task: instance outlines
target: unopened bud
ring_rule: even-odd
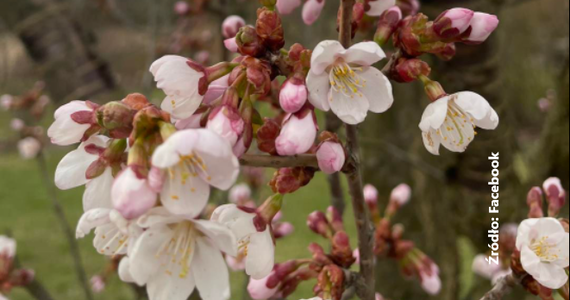
[[[383,13],[380,17],[378,24],[377,30],[374,36],[374,41],[382,46],[388,41],[395,31],[398,25],[402,19],[402,12],[400,8],[396,6],[394,6]]]
[[[345,230],[344,227],[343,217],[341,212],[335,207],[333,206],[329,206],[327,210],[327,217],[330,222],[332,228],[334,232],[343,231]]]
[[[283,122],[283,126],[279,135],[275,142],[277,153],[282,156],[290,156],[305,153],[310,150],[314,143],[317,136],[318,126],[317,128],[316,118],[312,106],[309,105],[295,114],[291,114],[288,119]]]
[[[243,55],[249,55],[247,56],[257,57],[263,54],[265,50],[265,48],[260,37],[258,35],[255,28],[252,26],[243,26],[240,30],[236,36],[236,41],[238,48],[239,53]]]
[[[346,156],[345,151],[343,147],[340,143],[332,142],[327,141],[321,144],[318,149],[316,153],[317,158],[319,167],[322,172],[326,174],[332,174],[338,172],[342,169],[344,165],[346,160]]]
[[[339,265],[348,269],[356,260],[353,255],[353,251],[350,245],[350,241],[349,237],[346,232],[340,231],[335,233],[332,240],[332,249],[331,256],[334,261]]]
[[[527,196],[527,204],[529,207],[529,218],[541,218],[545,215],[544,214],[542,207],[543,203],[543,193],[540,187],[533,187],[529,192]]]
[[[276,51],[280,49],[285,45],[284,32],[281,19],[278,13],[275,11],[270,10],[264,7],[257,10],[257,15],[256,30],[258,35],[263,41],[265,46],[272,51]]]
[[[174,6],[174,12],[179,15],[185,15],[189,13],[190,9],[190,5],[185,1],[177,1]]]
[[[566,192],[561,183],[561,179],[553,177],[546,180],[543,185],[543,188],[546,194],[546,199],[549,205],[549,216],[554,217],[558,215],[566,203]]]
[[[273,119],[265,118],[264,124],[258,129],[257,134],[257,144],[260,151],[275,155],[277,154],[276,146],[275,145],[275,141],[279,135],[281,129],[279,124]]]
[[[110,102],[100,107],[97,111],[97,117],[100,125],[109,131],[112,138],[126,138],[131,134],[133,127],[132,122],[136,112],[128,105],[122,102],[114,101],[115,102]]]
[[[281,107],[285,112],[290,113],[294,113],[300,110],[304,106],[306,102],[308,97],[308,92],[304,80],[296,77],[292,77],[283,83],[279,95],[279,100]]]
[[[397,62],[395,69],[397,73],[398,77],[397,76],[398,81],[407,83],[412,82],[416,80],[421,76],[429,76],[431,72],[431,68],[427,63],[420,59],[403,59]]]
[[[497,16],[479,12],[476,12],[473,17],[470,24],[471,30],[470,34],[463,41],[469,44],[479,44],[485,42],[489,37],[497,28],[500,22]]]
[[[279,12],[283,15],[287,15],[292,13],[295,9],[301,5],[301,0],[277,0],[276,2],[276,6]],[[276,0],[271,0],[274,1]]]
[[[309,215],[307,219],[307,226],[314,232],[326,238],[330,237],[330,225],[324,213],[320,211],[315,211]]]
[[[232,16],[227,17],[222,24],[222,32],[223,36],[227,39],[235,37],[239,31],[241,27],[245,26],[246,24],[245,20],[241,17],[236,15],[232,15]]]
[[[272,190],[277,193],[283,194],[292,193],[296,191],[300,188],[306,185],[311,181],[314,176],[315,170],[312,168],[297,167],[295,168],[282,168],[275,172],[273,178],[270,183]]]
[[[442,39],[447,40],[455,38],[460,36],[468,30],[475,13],[471,10],[463,8],[455,8],[446,11],[441,14],[434,22],[433,27],[434,32]]]
[[[318,20],[325,5],[325,0],[309,0],[303,5],[302,17],[305,24],[310,26]]]

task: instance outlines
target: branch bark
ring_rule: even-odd
[[[505,296],[509,294],[512,290],[520,281],[512,274],[505,277],[498,281],[494,288],[485,295],[481,300],[501,300]]]
[[[81,257],[79,247],[75,238],[75,233],[74,231],[68,222],[63,208],[57,197],[56,192],[52,183],[53,182],[49,174],[45,158],[41,151],[37,158],[38,165],[41,171],[43,179],[51,199],[56,218],[59,222],[67,239],[74,262],[75,271],[81,286],[84,291],[86,299],[93,300],[93,297],[90,286],[88,282],[86,274]]]
[[[363,281],[363,285],[357,286],[356,293],[363,300],[375,300],[375,275],[373,247],[374,242],[373,227],[364,199],[360,162],[360,150],[358,140],[357,126],[345,124],[346,134],[349,156],[349,165],[347,176],[357,230],[360,254],[360,274]],[[352,42],[352,16],[355,0],[341,0],[341,14],[339,30],[339,42],[346,48],[350,47]]]
[[[278,156],[260,155],[253,155],[245,154],[240,159],[240,164],[243,166],[257,167],[276,168],[299,167],[309,167],[318,168],[318,162],[316,156],[312,154],[305,154],[293,156],[286,156],[282,157]]]

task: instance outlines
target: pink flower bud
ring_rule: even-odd
[[[295,114],[290,115],[289,118],[285,120],[281,131],[275,142],[277,153],[282,156],[290,156],[305,153],[310,150],[313,145],[317,135],[317,125],[315,121],[314,112],[310,109],[307,108]]]
[[[246,24],[245,20],[241,17],[236,15],[232,15],[232,16],[227,17],[222,24],[222,32],[223,36],[227,39],[234,38],[237,34],[239,32],[240,28],[246,25]]]
[[[380,45],[384,45],[394,33],[403,16],[401,10],[398,6],[394,6],[383,13],[380,17],[378,23],[377,30],[374,37],[374,41]]]
[[[233,53],[237,53],[239,49],[239,47],[237,43],[235,36],[234,38],[229,38],[225,40],[224,39],[224,44],[227,50]]]
[[[384,298],[381,294],[377,293],[375,295],[375,299],[378,300],[384,300]]]
[[[133,219],[142,215],[157,204],[157,194],[151,187],[145,178],[137,174],[132,167],[128,167],[119,174],[112,185],[111,194],[113,206],[125,219]]]
[[[306,25],[311,25],[318,20],[325,5],[325,0],[309,0],[304,4],[303,8],[302,15],[303,20]]]
[[[369,205],[372,204],[377,204],[378,200],[378,190],[373,185],[369,184],[368,184],[364,186],[364,190],[363,191],[365,200]]]
[[[474,273],[486,279],[487,279],[491,280],[496,273],[500,271],[501,267],[498,265],[493,263],[489,263],[487,256],[483,255],[479,255],[475,257],[475,258],[472,265],[472,269]]]
[[[468,38],[466,38],[465,42],[476,44],[480,44],[487,40],[490,35],[496,30],[500,22],[497,16],[479,12],[474,14],[470,24],[471,26],[471,31]]]
[[[235,108],[228,106],[224,106],[210,114],[209,119],[207,124],[207,128],[211,130],[228,140],[232,147],[234,146],[244,131],[245,124]]]
[[[284,222],[286,223],[280,223],[276,225],[273,225],[273,231],[275,238],[282,238],[291,235],[294,231],[294,225],[288,222]]]
[[[241,204],[251,199],[251,193],[252,193],[250,188],[247,184],[243,183],[245,184],[240,184],[236,185],[230,189],[229,194],[229,201],[236,204]]]
[[[323,212],[319,211],[315,211],[309,215],[307,221],[307,226],[314,232],[324,237],[328,237],[330,233],[329,232],[330,226],[325,214]]]
[[[326,174],[332,174],[341,170],[343,167],[346,159],[344,149],[342,145],[338,143],[334,142],[323,142],[320,146],[316,154],[320,170]]]
[[[36,157],[40,152],[42,148],[42,145],[40,141],[33,137],[28,137],[23,139],[18,142],[18,149],[20,154],[22,158],[27,159],[32,159]]]
[[[355,264],[360,264],[360,252],[359,248],[356,248],[353,252],[353,256],[355,260]]]
[[[282,15],[287,15],[292,13],[295,9],[301,5],[301,0],[277,0],[276,6],[279,11]]]
[[[207,64],[210,58],[210,53],[207,51],[199,51],[199,52],[195,54],[194,59],[197,63],[205,65]]]
[[[279,95],[279,99],[281,107],[284,111],[290,113],[294,113],[300,110],[305,104],[307,100],[308,94],[307,89],[303,81],[295,78],[291,78],[284,83],[282,87]]]
[[[436,34],[440,37],[444,39],[452,39],[457,37],[461,35],[468,30],[475,13],[471,10],[463,8],[454,8],[444,12],[434,21],[433,28]]]
[[[94,293],[98,294],[104,291],[106,286],[104,279],[100,276],[97,275],[97,276],[92,277],[90,281],[91,285],[91,289],[92,289]]]
[[[412,191],[410,186],[406,184],[401,184],[394,188],[391,194],[390,201],[396,202],[400,206],[402,206],[406,204],[410,201],[411,197]]]
[[[553,177],[546,180],[543,185],[543,188],[546,194],[546,199],[549,205],[549,215],[554,217],[559,213],[566,203],[566,192],[561,183],[561,179]]]
[[[267,283],[269,279],[275,275],[275,271],[272,271],[268,276],[260,280],[256,280],[251,277],[247,288],[250,295],[252,299],[257,300],[263,300],[270,299],[277,293],[278,289],[278,285],[271,288],[268,287]]]
[[[0,98],[0,107],[4,110],[6,111],[10,109],[14,101],[14,100],[13,96],[9,95],[5,94],[7,95],[2,95]]]
[[[430,263],[432,264],[427,268],[419,271],[422,288],[429,294],[433,296],[437,295],[440,293],[442,286],[441,278],[439,276],[439,268],[434,263]]]
[[[190,10],[190,5],[185,1],[179,1],[175,3],[174,8],[174,12],[179,15],[183,15],[187,14]]]
[[[18,132],[22,130],[25,126],[25,122],[22,120],[18,118],[15,118],[11,120],[10,125],[11,129]]]

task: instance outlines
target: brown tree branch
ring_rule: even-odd
[[[505,296],[511,292],[514,287],[520,283],[519,279],[515,278],[515,276],[511,274],[499,280],[492,290],[487,293],[481,300],[501,300]]]
[[[356,287],[356,294],[363,300],[375,300],[375,274],[373,247],[374,244],[373,227],[364,199],[360,165],[360,150],[358,140],[357,126],[345,124],[347,144],[349,155],[347,176],[357,230],[360,254],[360,274],[363,284]],[[352,16],[355,0],[341,0],[340,14],[339,39],[340,43],[346,48],[350,47],[352,43]]]
[[[244,154],[240,159],[240,164],[243,166],[257,167],[276,168],[299,167],[307,167],[318,168],[318,162],[316,156],[313,154],[305,154],[293,156],[280,156],[258,155]]]

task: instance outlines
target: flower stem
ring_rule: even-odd
[[[520,281],[519,279],[515,278],[515,276],[511,274],[499,280],[492,290],[487,293],[481,300],[501,300],[505,296],[511,292],[512,290]]]
[[[74,261],[75,270],[79,281],[84,291],[87,300],[93,300],[93,297],[90,286],[88,282],[86,274],[81,257],[80,251],[75,236],[74,231],[68,222],[63,208],[58,198],[54,187],[52,183],[53,182],[49,174],[44,154],[41,151],[37,157],[37,162],[40,169],[43,180],[51,199],[55,215],[63,230],[70,248],[70,251]],[[32,286],[32,288],[37,289],[37,292],[45,295],[40,288],[42,286]],[[51,299],[46,297],[37,299]],[[28,289],[31,294],[32,290]]]

